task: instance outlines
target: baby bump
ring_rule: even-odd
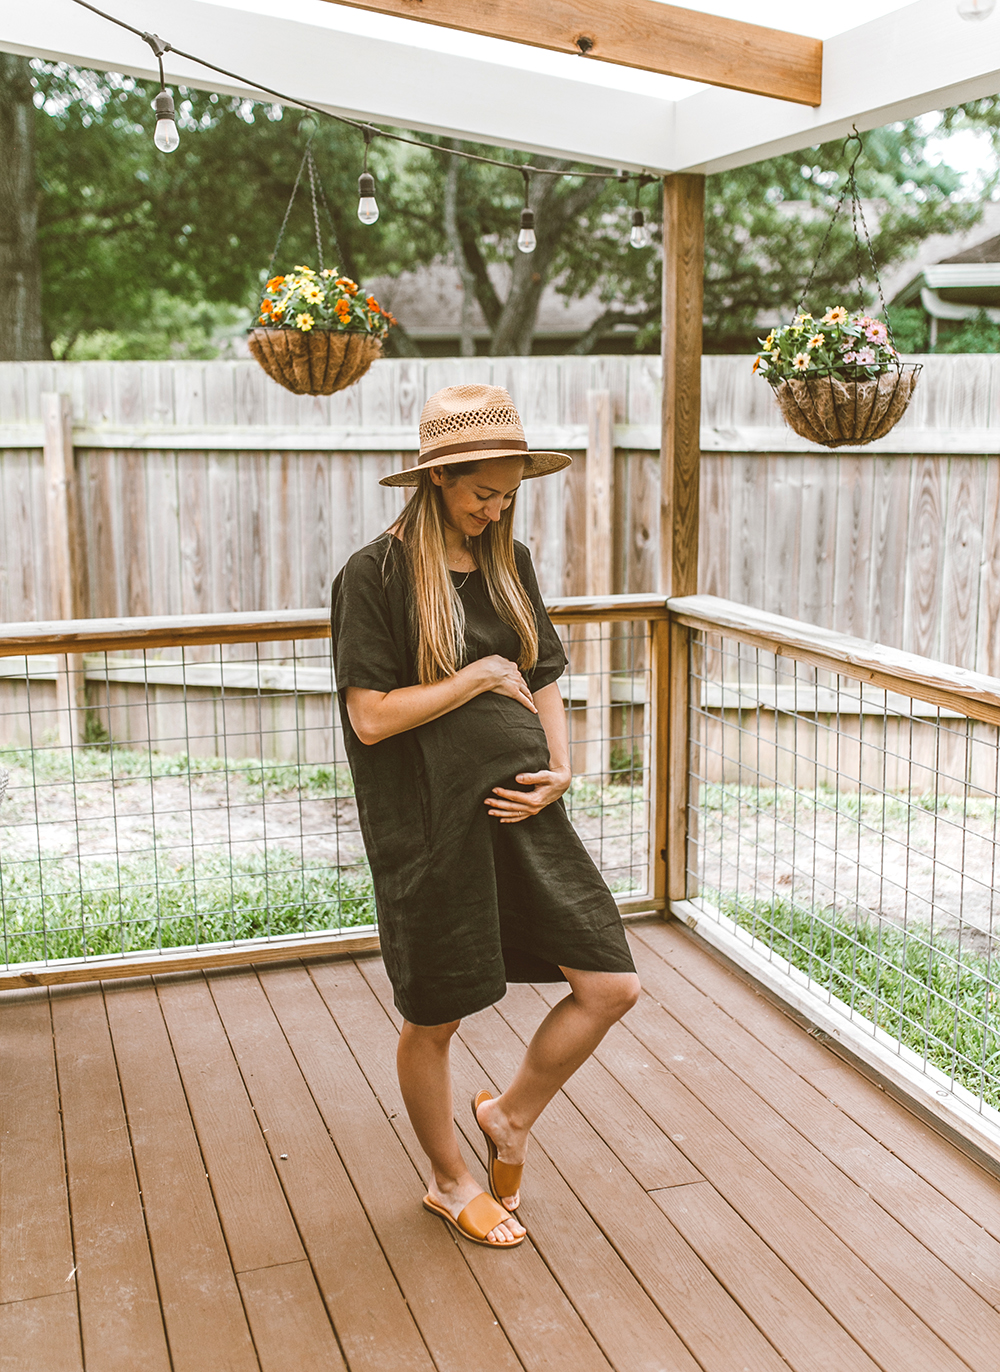
[[[425,772],[425,782],[436,808],[447,796],[452,802],[479,803],[495,786],[510,783],[516,774],[548,769],[549,757],[546,735],[537,715],[513,699],[489,691],[416,731]]]

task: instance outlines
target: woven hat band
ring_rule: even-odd
[[[497,451],[528,452],[528,444],[525,440],[495,438],[459,443],[435,448],[420,456],[419,461],[421,465],[432,463],[441,457],[476,451]]]

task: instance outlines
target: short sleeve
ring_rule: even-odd
[[[561,677],[567,664],[567,659],[558,635],[544,607],[529,551],[524,545],[516,542],[515,547],[518,574],[534,608],[538,635],[538,659],[534,668],[526,677],[530,692],[535,693]]]
[[[335,672],[338,691],[342,692],[350,687],[388,692],[406,685],[405,648],[394,629],[392,612],[384,582],[383,561],[377,548],[365,548],[351,557],[335,580],[332,593],[331,626]]]

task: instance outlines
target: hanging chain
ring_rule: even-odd
[[[305,157],[307,162],[309,175],[312,210],[316,240],[319,271],[322,272],[324,267],[322,239],[317,200],[315,167],[311,152],[307,146]]]
[[[310,157],[309,145],[308,143],[296,177],[288,204],[280,227],[278,236],[268,264],[266,279],[270,280],[277,257],[304,170]]]

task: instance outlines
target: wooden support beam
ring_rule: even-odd
[[[664,236],[662,345],[663,375],[661,467],[661,591],[673,596],[694,594],[697,586],[699,503],[701,373],[704,249],[704,210],[705,176],[681,172],[664,178]]]
[[[613,593],[613,505],[614,417],[610,391],[588,391],[588,438],[585,473],[586,503],[585,552],[587,594],[591,596],[607,596]],[[586,627],[585,671],[588,703],[585,718],[585,773],[593,784],[603,784],[610,772],[611,728],[611,628],[607,625],[597,624]]]
[[[661,469],[661,587],[671,596],[695,594],[698,570],[701,374],[704,247],[704,175],[676,174],[664,179],[664,242],[662,342],[663,386]],[[665,698],[665,726],[657,729],[658,744],[666,748],[666,762],[657,769],[657,784],[667,792],[657,798],[666,810],[665,871],[662,876],[669,898],[679,899],[688,893],[689,835],[688,776],[690,751],[689,728],[688,633],[673,623],[659,661],[668,661],[668,671],[660,676],[660,691]]]
[[[549,0],[541,6],[536,0],[485,0],[472,6],[465,0],[335,0],[349,6],[640,69],[810,106],[821,104],[822,50],[821,40],[648,0]]]

